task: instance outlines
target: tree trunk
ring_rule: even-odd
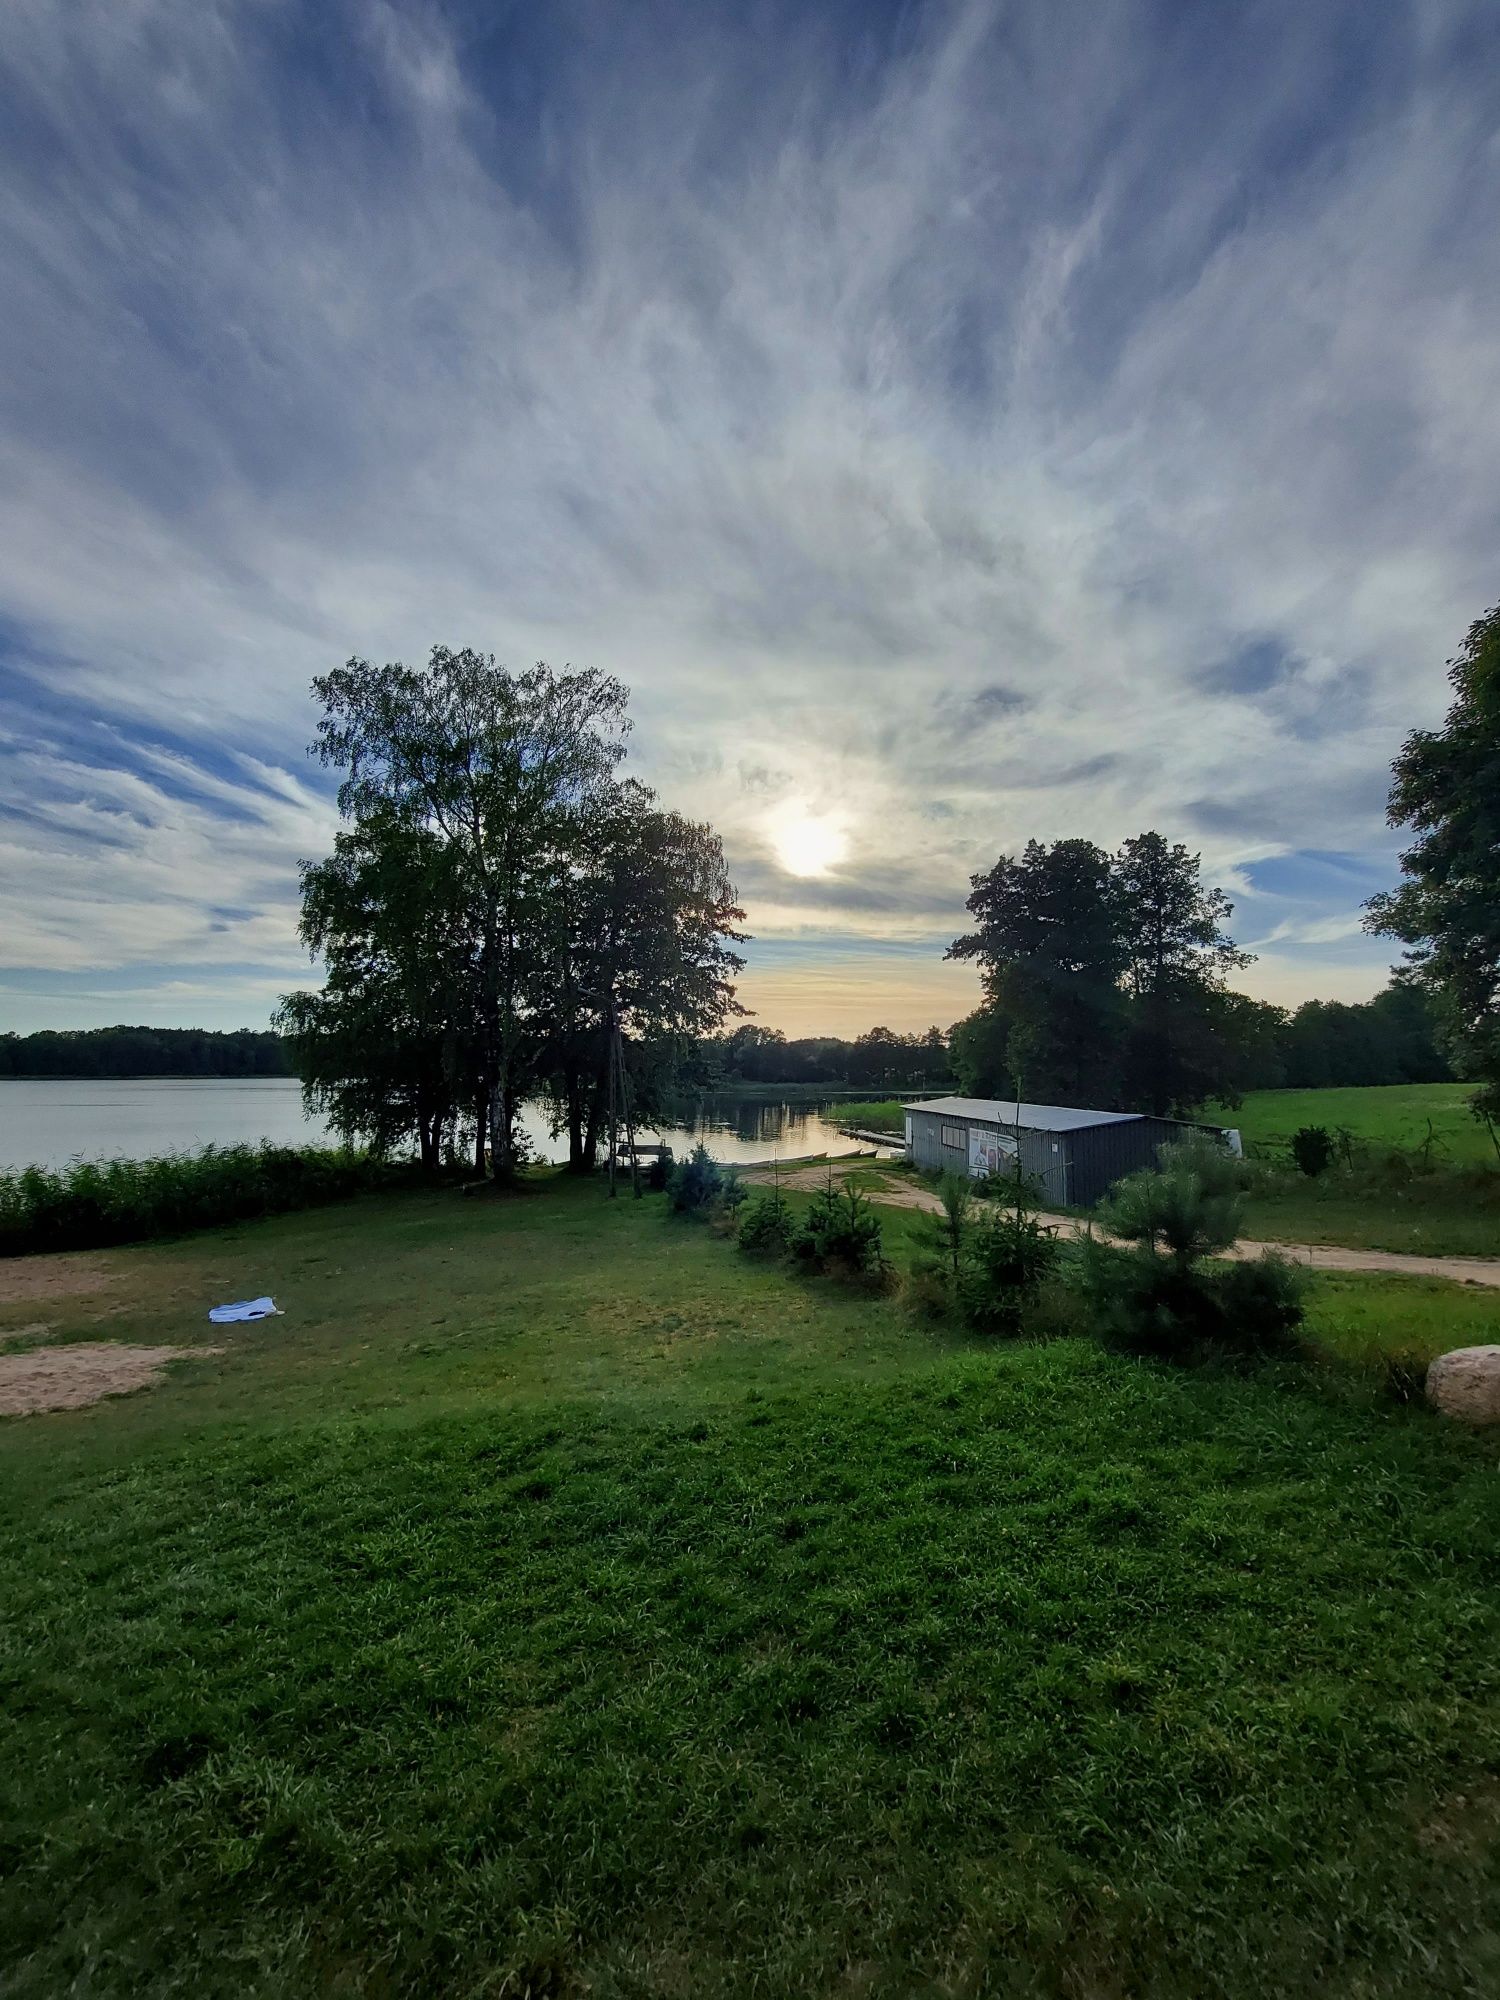
[[[496,1177],[509,1175],[514,1169],[514,1151],[512,1125],[512,1108],[506,1080],[502,1074],[492,1083],[489,1100],[489,1117],[492,1169]]]
[[[569,1171],[575,1173],[586,1173],[590,1164],[585,1150],[584,1113],[581,1090],[575,1080],[569,1091],[568,1120],[569,1146]]]
[[[481,1092],[475,1099],[475,1139],[474,1168],[476,1175],[483,1176],[486,1164],[486,1096]]]
[[[584,1140],[584,1154],[587,1171],[592,1171],[597,1163],[601,1117],[602,1093],[599,1079],[596,1075],[591,1079]]]

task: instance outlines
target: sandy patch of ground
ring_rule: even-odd
[[[113,1282],[115,1273],[96,1253],[78,1252],[0,1259],[0,1306],[72,1297],[102,1291]]]
[[[1434,1277],[1500,1289],[1500,1259],[1431,1256],[1328,1245],[1241,1240],[1225,1254],[1238,1261],[1251,1260],[1270,1250],[1311,1268]],[[932,1190],[893,1177],[882,1186],[867,1189],[873,1202],[940,1214],[941,1202]],[[782,1187],[812,1191],[827,1184],[827,1164],[789,1170],[781,1175]],[[1078,1218],[1042,1212],[1038,1219],[1064,1236],[1080,1235],[1088,1225]],[[756,1169],[744,1175],[747,1181],[769,1184],[774,1177],[770,1169]]]
[[[170,1361],[197,1355],[216,1355],[225,1351],[217,1347],[142,1346],[90,1341],[0,1357],[0,1415],[21,1415],[85,1407],[106,1397],[120,1395],[160,1382]]]

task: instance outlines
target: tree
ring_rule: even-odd
[[[375,820],[433,833],[447,849],[461,905],[467,953],[477,982],[487,1126],[496,1172],[509,1173],[515,1164],[515,1120],[521,1103],[536,1083],[552,965],[548,949],[556,937],[548,903],[579,831],[606,792],[624,749],[626,692],[618,681],[591,671],[555,673],[544,664],[514,675],[488,656],[436,646],[424,672],[396,662],[379,668],[357,658],[312,684],[324,709],[315,750],[321,761],[348,771],[338,793],[340,810],[358,824]]]
[[[658,808],[651,790],[630,780],[609,792],[581,830],[579,847],[555,887],[556,1024],[543,1059],[550,1095],[569,1134],[569,1165],[574,1171],[591,1169],[610,1100],[611,1067],[636,1119],[658,1110],[663,1092],[705,1035],[739,1008],[732,981],[744,962],[729,946],[740,939],[744,911],[737,906],[718,837],[711,827]]]
[[[328,967],[324,992],[288,996],[281,1009],[308,1091],[346,1127],[385,1145],[415,1133],[427,1158],[471,1118],[477,1169],[484,1170],[487,1138],[497,1175],[514,1170],[519,1105],[545,1087],[569,1132],[572,1164],[593,1161],[608,1082],[628,1072],[641,1111],[667,1068],[733,1011],[738,910],[716,834],[659,807],[648,788],[615,777],[628,726],[620,683],[590,672],[555,674],[544,665],[515,676],[486,656],[437,647],[425,671],[356,661],[313,684],[325,708],[314,753],[347,771],[338,798],[347,821],[328,860],[304,868],[302,936]]]
[[[288,994],[277,1011],[276,1024],[287,1037],[309,1106],[324,1111],[347,1139],[360,1134],[378,1151],[392,1150],[416,1134],[423,1163],[436,1165],[446,1141],[456,1143],[461,1122],[472,1121],[481,1172],[487,1110],[483,1074],[484,1029],[462,877],[454,853],[434,832],[378,805],[354,829],[337,833],[332,856],[303,866],[300,933],[310,952],[323,958],[326,976],[322,992]]]
[[[1474,1108],[1490,1120],[1500,1119],[1500,608],[1498,604],[1471,626],[1460,654],[1448,664],[1453,698],[1442,730],[1411,732],[1395,761],[1387,816],[1392,826],[1411,828],[1417,837],[1401,858],[1402,884],[1367,903],[1367,929],[1403,941],[1411,975],[1435,1000],[1444,1034],[1461,1074],[1480,1083]]]
[[[1016,1081],[1010,1065],[1010,1036],[1014,1022],[994,1005],[983,1006],[953,1026],[949,1040],[950,1058],[954,1076],[961,1094],[983,1098],[1016,1097]]]
[[[974,876],[967,907],[976,920],[975,930],[954,940],[945,956],[979,963],[988,1011],[995,1017],[983,1045],[984,1068],[995,1073],[999,1045],[1006,1049],[1004,1068],[1014,1076],[1020,1042],[1026,1045],[1025,1087],[1034,1100],[1098,1102],[1115,1096],[1121,1017],[1118,984],[1125,961],[1108,855],[1085,839],[1066,839],[1049,846],[1030,840],[1019,857],[1002,856],[988,873]],[[965,1037],[964,1062],[979,1054],[979,1037]]]
[[[1223,891],[1202,885],[1200,856],[1152,831],[1126,841],[1115,858],[1111,874],[1116,914],[1125,957],[1125,986],[1133,1004],[1124,1066],[1125,1099],[1159,1116],[1187,1110],[1233,1085],[1226,1059],[1225,1014],[1221,1002],[1228,974],[1252,962],[1223,929],[1233,910]]]
[[[1273,1252],[1217,1270],[1203,1266],[1235,1244],[1242,1218],[1243,1169],[1220,1145],[1201,1133],[1162,1149],[1158,1167],[1124,1177],[1096,1213],[1104,1238],[1088,1230],[1080,1244],[1076,1278],[1102,1337],[1133,1351],[1185,1359],[1218,1351],[1252,1355],[1294,1350],[1303,1316],[1301,1273]]]

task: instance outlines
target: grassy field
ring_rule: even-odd
[[[0,1338],[45,1320],[58,1336],[227,1344],[133,1399],[0,1427],[0,1731],[4,1737],[0,1989],[7,1995],[782,1995],[1484,1995],[1500,1980],[1500,1602],[1493,1564],[1500,1513],[1493,1446],[1329,1379],[1177,1373],[1109,1357],[1084,1340],[984,1349],[912,1327],[896,1303],[755,1266],[704,1229],[558,1181],[510,1204],[408,1194],[27,1270],[33,1296],[0,1308]],[[1500,1339],[1500,1294],[1352,1277],[1318,1283],[1315,1328],[1334,1344]],[[268,1288],[288,1317],[245,1329],[209,1329],[206,1305]],[[916,1219],[889,1212],[898,1250]]]
[[[1485,1128],[1472,1116],[1467,1106],[1474,1087],[1461,1082],[1302,1091],[1282,1090],[1251,1093],[1238,1108],[1207,1107],[1202,1115],[1206,1121],[1239,1127],[1248,1148],[1285,1148],[1294,1132],[1304,1126],[1323,1126],[1331,1132],[1347,1129],[1355,1139],[1412,1151],[1422,1146],[1430,1124],[1435,1137],[1433,1162],[1495,1164],[1495,1152]]]
[[[1240,1128],[1251,1156],[1284,1159],[1290,1135],[1305,1124],[1349,1132],[1357,1143],[1355,1169],[1336,1168],[1314,1181],[1290,1169],[1256,1190],[1247,1207],[1247,1233],[1273,1239],[1313,1241],[1436,1255],[1500,1256],[1500,1176],[1488,1132],[1468,1111],[1469,1085],[1438,1084],[1251,1094],[1238,1109],[1204,1113]],[[1427,1171],[1421,1171],[1421,1150],[1430,1130],[1433,1136]]]

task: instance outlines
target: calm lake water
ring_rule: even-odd
[[[292,1079],[0,1080],[0,1169],[38,1164],[57,1167],[72,1159],[142,1158],[214,1144],[268,1141],[292,1145],[330,1139],[324,1122],[304,1114],[299,1085]],[[684,1103],[681,1122],[658,1130],[639,1130],[638,1139],[669,1143],[679,1156],[700,1137],[720,1160],[748,1160],[826,1152],[842,1155],[862,1148],[838,1133],[836,1106],[709,1095]],[[541,1159],[566,1158],[566,1140],[552,1140],[540,1111],[528,1106],[521,1120]]]

